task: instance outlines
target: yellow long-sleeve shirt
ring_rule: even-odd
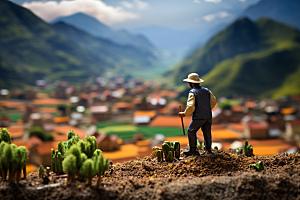
[[[195,98],[193,93],[189,93],[188,99],[187,102],[186,108],[184,112],[185,115],[188,116],[189,116],[194,112],[195,108]],[[210,90],[210,102],[211,108],[212,110],[215,106],[217,102],[216,98]]]

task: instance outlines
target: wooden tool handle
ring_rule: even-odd
[[[181,121],[182,125],[183,133],[185,135],[184,123],[183,122],[183,117],[181,117]],[[182,112],[181,104],[180,106],[179,104],[180,112]]]

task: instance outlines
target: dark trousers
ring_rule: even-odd
[[[200,120],[192,120],[188,128],[188,135],[189,143],[190,147],[196,147],[197,142],[197,138],[196,134],[199,129],[201,128],[204,137],[204,141],[206,149],[210,149],[212,144],[211,133],[211,131],[212,119],[210,118],[206,119]]]

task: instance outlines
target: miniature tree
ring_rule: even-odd
[[[86,154],[85,153],[81,153],[80,157],[81,155],[81,162],[84,163],[88,158]]]
[[[2,165],[4,165],[3,156],[2,156],[4,149],[4,147],[7,143],[3,141],[0,143],[0,153],[1,151],[0,158],[0,173],[4,180],[6,180],[6,172],[5,174],[4,176],[4,171],[5,167]]]
[[[61,154],[63,157],[65,154],[64,146],[61,140],[58,144],[57,149]]]
[[[11,145],[13,155],[12,158],[12,175],[13,177],[15,173],[16,175],[16,181],[19,183],[21,176],[21,172],[23,169],[24,178],[26,178],[26,171],[27,155],[27,151],[26,147],[23,146],[17,147],[13,145]]]
[[[92,177],[93,177],[95,173],[94,168],[94,161],[91,159],[87,159],[83,164],[80,170],[80,175],[88,179],[88,185],[91,185],[92,181]]]
[[[3,141],[9,144],[11,144],[11,139],[9,131],[5,128],[1,129],[0,130],[0,143]]]
[[[13,158],[13,150],[18,147],[15,146],[17,145],[5,143],[3,150],[2,159],[2,165],[4,172],[3,176],[4,180],[6,180],[7,172],[9,173],[8,181],[11,182],[12,180],[13,175],[14,175],[12,170]]]
[[[248,156],[248,157],[253,155],[253,149],[252,145],[248,145],[248,140],[246,140],[244,146],[243,145],[243,150],[246,156]]]
[[[44,172],[44,169],[42,165],[40,165],[38,171],[40,179],[41,178]]]
[[[66,157],[66,158],[63,162],[63,168],[66,172],[67,170],[68,176],[68,184],[69,184],[74,180],[77,169],[76,164],[76,157],[72,154],[71,154]]]
[[[96,155],[93,157],[94,161],[94,166],[95,172],[98,176],[97,185],[97,187],[99,187],[101,180],[101,174],[102,176],[107,169],[108,171],[109,165],[108,157],[107,156],[104,160],[102,152],[100,152],[99,155]]]
[[[67,134],[67,139],[68,141],[75,136],[75,132],[73,130],[69,130]]]
[[[56,174],[61,174],[63,172],[62,163],[63,158],[60,152],[57,150],[56,149],[55,153],[53,149],[51,149],[52,153],[51,152],[52,156],[52,168],[53,172],[58,173]]]
[[[77,134],[77,136],[73,136],[72,138],[67,141],[62,144],[64,144],[65,152],[69,150],[71,147],[72,146],[76,144],[78,144],[79,140],[80,142],[80,138]]]
[[[95,156],[99,156],[102,152],[100,149],[96,149],[93,154],[93,160]]]
[[[67,157],[71,154],[73,154],[76,158],[76,166],[77,172],[79,175],[79,171],[82,165],[81,153],[80,148],[76,145],[72,146],[67,152]]]
[[[78,147],[80,148],[81,152],[85,153],[86,147],[86,142],[84,140],[80,140],[77,144]]]
[[[92,158],[93,154],[96,149],[98,149],[97,141],[96,137],[87,135],[86,136],[84,140],[86,143],[85,150],[85,154],[89,157],[87,158]]]
[[[249,165],[250,169],[254,169],[258,171],[263,171],[264,170],[263,163],[260,161],[255,164],[251,164]]]

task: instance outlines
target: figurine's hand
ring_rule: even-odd
[[[179,112],[178,115],[180,117],[185,117],[185,116],[184,112]]]

